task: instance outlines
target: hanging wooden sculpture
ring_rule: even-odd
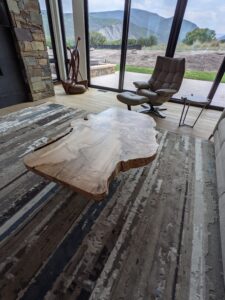
[[[87,90],[88,86],[88,82],[87,80],[83,80],[82,76],[79,70],[80,57],[80,53],[78,48],[78,44],[80,40],[80,36],[79,38],[78,36],[76,44],[75,49],[72,49],[68,47],[67,48],[70,54],[70,58],[68,62],[68,79],[65,81],[61,81],[66,94],[79,94],[83,93]],[[78,82],[78,76],[79,74],[82,80]]]

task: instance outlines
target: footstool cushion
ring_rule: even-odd
[[[144,103],[148,103],[149,101],[147,97],[135,94],[136,93],[128,92],[123,92],[117,95],[117,99],[121,102],[130,106],[140,105]]]

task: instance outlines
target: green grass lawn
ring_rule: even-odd
[[[185,73],[185,74],[184,78],[191,79],[208,81],[212,81],[215,79],[216,73],[217,72],[212,72],[206,71],[208,72],[201,71],[197,71],[187,70]],[[129,72],[133,72],[145,74],[152,74],[153,70],[153,68],[147,67],[142,67],[127,65],[126,67],[126,71]],[[224,83],[225,83],[225,75],[224,75],[221,82]],[[119,65],[117,65],[116,68],[117,72],[119,69]]]

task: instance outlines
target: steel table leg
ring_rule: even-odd
[[[186,103],[186,101],[184,101],[183,107],[180,119],[179,123],[179,127],[183,125],[181,124],[182,122],[183,114],[185,109]]]
[[[204,105],[199,114],[194,123],[192,127],[193,128],[197,122],[203,111],[206,107],[208,105]]]

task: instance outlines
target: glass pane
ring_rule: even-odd
[[[207,97],[221,63],[224,57],[225,45],[225,25],[224,12],[221,8],[221,4],[219,0],[211,0],[207,1],[203,0],[189,0],[187,5],[176,51],[175,57],[186,57],[186,68],[185,77],[179,93],[175,96],[179,98],[183,95],[193,94]],[[225,103],[220,101],[224,98],[223,93],[218,92],[212,103],[214,105],[224,105]],[[225,91],[225,83],[221,83],[220,88]]]
[[[225,107],[225,74],[222,79],[220,84],[219,85],[211,103],[211,105],[213,105],[221,107]]]
[[[105,87],[118,88],[119,82],[119,74],[122,36],[124,8],[124,0],[118,1],[110,1],[88,0],[89,10],[89,23],[90,67],[90,83],[96,85]]]
[[[54,54],[52,48],[52,39],[50,34],[49,23],[47,12],[47,10],[45,0],[39,0],[40,8],[41,8],[41,12],[44,28],[45,36],[47,47],[48,54],[50,62],[51,71],[52,75],[52,80],[57,79],[57,76],[55,64],[55,59]]]
[[[74,23],[73,14],[72,4],[72,0],[63,0],[62,2],[63,14],[65,31],[66,41],[66,45],[72,48],[74,47],[75,43]]]
[[[124,89],[134,90],[133,81],[144,80],[149,80],[155,64],[156,58],[159,55],[164,56],[166,49],[177,1],[175,0],[167,1],[169,0],[148,1],[132,0],[131,5],[131,12],[129,30],[128,48],[127,53]]]

